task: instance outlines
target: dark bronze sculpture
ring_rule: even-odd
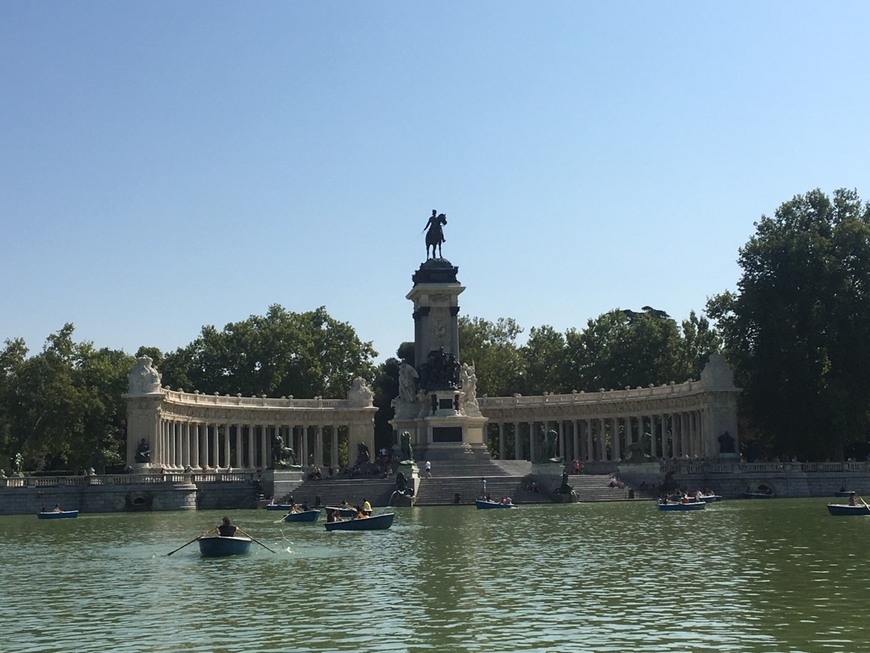
[[[279,435],[274,438],[272,449],[273,466],[276,470],[288,467],[297,463],[295,451],[291,447],[285,446],[282,436]]]
[[[427,390],[459,389],[459,363],[454,353],[446,353],[443,347],[438,350],[431,350],[427,357],[427,362],[420,366],[419,374],[420,386]]]
[[[404,431],[401,436],[401,445],[402,461],[413,461],[413,453],[410,434],[408,431]]]
[[[434,208],[430,217],[424,229],[427,230],[426,237],[427,259],[432,258],[436,258],[436,248],[437,246],[438,258],[442,258],[441,251],[441,244],[446,241],[442,228],[447,222],[445,213],[438,214]],[[430,246],[433,250],[430,258],[429,253]]]
[[[358,467],[359,466],[366,464],[370,462],[370,454],[368,446],[362,442],[358,442],[358,454],[356,463]]]
[[[140,463],[150,463],[150,448],[148,442],[145,438],[142,438],[139,443],[135,455],[135,462]]]

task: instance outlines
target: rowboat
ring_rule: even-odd
[[[843,489],[836,492],[835,491],[835,496],[840,497],[847,497],[855,493],[855,491],[853,490],[847,490]]]
[[[198,538],[201,557],[221,557],[248,554],[252,540],[250,537],[236,536],[207,535]]]
[[[291,504],[266,504],[265,507],[266,510],[275,511],[283,511],[285,512],[290,510],[292,506]]]
[[[511,509],[516,507],[515,504],[505,502],[482,499],[476,499],[475,504],[478,509],[488,510],[489,509]]]
[[[369,517],[357,518],[346,520],[326,522],[325,527],[327,531],[350,531],[373,530],[382,530],[389,529],[393,523],[394,513],[383,513],[378,515],[374,515]]]
[[[79,510],[69,510],[67,511],[41,511],[36,514],[39,519],[72,519],[77,518],[79,514]]]
[[[295,512],[290,512],[282,518],[284,522],[316,522],[320,515],[320,509],[310,509],[312,510],[307,510]]]
[[[668,503],[658,503],[657,506],[660,511],[679,511],[700,510],[706,508],[706,502],[702,501],[688,501],[690,502]]]
[[[862,504],[855,505],[843,504],[827,504],[827,509],[831,515],[870,515],[870,506]]]
[[[357,514],[357,510],[352,507],[330,506],[326,506],[325,509],[328,515],[331,512],[337,512],[340,517],[345,518],[354,518]]]
[[[718,502],[722,499],[721,495],[710,494],[708,495],[701,495],[697,498],[705,503]]]

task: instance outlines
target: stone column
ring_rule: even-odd
[[[506,451],[506,445],[504,429],[504,423],[499,421],[498,426],[499,457],[500,460],[504,460]]]
[[[181,466],[185,469],[190,465],[191,443],[191,423],[189,420],[184,423],[184,428],[182,438],[182,453]]]
[[[271,445],[267,428],[263,428],[260,435],[260,447],[259,456],[254,466],[264,469],[271,467]],[[273,436],[277,436],[281,427],[277,425],[273,427]],[[292,441],[292,427],[288,437],[288,446],[293,446]]]
[[[523,451],[520,436],[519,422],[513,422],[514,449],[515,448],[514,460],[523,460]]]
[[[622,457],[621,454],[620,438],[618,418],[614,415],[611,419],[611,432],[612,454],[613,460],[620,461]]]
[[[582,459],[581,456],[579,434],[578,427],[579,429],[579,421],[575,418],[572,422],[573,450],[572,455],[572,459],[578,460],[578,461]]]
[[[331,427],[332,434],[331,443],[331,449],[330,466],[333,468],[338,468],[339,464],[338,452],[339,444],[339,440],[338,425],[333,424]],[[371,453],[375,455],[376,451]]]
[[[315,453],[314,452],[315,459],[315,463],[318,467],[322,466],[324,461],[323,440],[323,425],[317,425],[315,429],[315,441],[314,445]]]
[[[594,460],[594,450],[592,434],[592,425],[591,418],[586,418],[585,423],[587,445],[586,458],[587,461],[591,461]]]
[[[199,431],[201,424],[198,422],[191,422],[190,447],[190,461],[188,464],[195,469],[199,467]]]
[[[309,426],[305,425],[302,425],[299,427],[300,431],[301,454],[302,456],[301,461],[303,466],[307,466],[309,463],[309,456],[308,435],[307,431]]]
[[[221,424],[217,422],[213,423],[210,447],[211,447],[210,468],[217,470],[220,465],[220,457],[221,443],[220,439],[221,435]]]
[[[226,469],[231,467],[230,454],[230,430],[231,426],[228,422],[224,426],[224,433],[223,448],[224,452],[223,459],[223,468]]]
[[[603,417],[598,419],[599,425],[598,440],[599,442],[600,460],[604,461],[608,460],[606,443],[605,436],[605,431],[606,427],[605,420]]]
[[[256,460],[256,446],[257,426],[251,426],[248,436],[247,447],[247,463],[246,467],[249,469],[253,469],[257,467]],[[259,427],[261,431],[265,431],[267,427],[263,425]]]
[[[535,462],[537,454],[535,444],[536,439],[535,428],[535,422],[528,422],[529,444],[529,459],[531,462]]]

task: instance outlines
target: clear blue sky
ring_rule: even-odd
[[[738,250],[753,233],[755,221],[798,193],[851,187],[870,200],[870,58],[867,43],[869,2],[227,2],[1,1],[0,16],[0,340],[23,337],[33,353],[66,322],[75,323],[75,339],[133,353],[142,344],[170,351],[189,344],[205,325],[222,326],[264,313],[273,302],[298,313],[324,306],[334,318],[348,322],[386,358],[413,335],[410,276],[426,258],[422,229],[433,207],[448,216],[443,256],[459,267],[461,314],[493,320],[513,316],[522,327],[578,328],[607,310],[652,305],[679,320],[703,309],[708,297],[736,286]]]

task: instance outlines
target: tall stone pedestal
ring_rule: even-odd
[[[265,495],[276,498],[282,498],[292,493],[292,492],[303,483],[303,471],[301,467],[295,466],[293,468],[280,470],[272,469],[264,470],[261,481],[262,490]]]

